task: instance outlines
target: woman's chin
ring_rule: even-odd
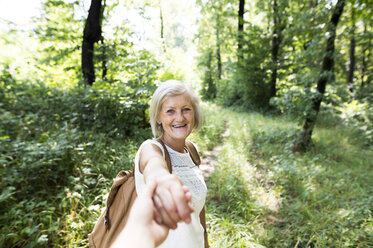
[[[185,128],[184,130],[173,130],[171,137],[173,137],[175,139],[185,139],[189,136],[190,132],[190,131]]]

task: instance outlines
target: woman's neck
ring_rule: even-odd
[[[164,143],[164,144],[168,146],[174,150],[181,153],[186,153],[185,148],[184,150],[185,144],[185,139],[178,140],[172,139],[167,136],[163,135],[162,137],[161,135],[161,139]]]

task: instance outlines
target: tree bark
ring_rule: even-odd
[[[101,24],[102,14],[102,5],[101,0],[91,0],[91,3],[83,34],[82,53],[82,69],[84,81],[89,85],[92,85],[95,80],[95,72],[93,60],[94,52],[94,43],[100,41],[102,36]]]
[[[164,22],[162,8],[161,1],[159,2],[160,16],[160,22],[161,28],[160,33],[161,43],[162,41],[163,52],[166,52],[166,46],[164,38]]]
[[[280,46],[282,39],[282,32],[283,28],[281,22],[280,15],[278,7],[277,0],[274,0],[273,5],[273,21],[274,25],[272,39],[272,70],[270,86],[270,93],[269,98],[276,96],[277,89],[276,86],[277,79],[278,61],[278,57]]]
[[[243,41],[244,23],[244,14],[245,0],[239,0],[238,20],[238,39],[237,43],[238,43],[237,53],[238,57],[238,63],[241,63],[243,59],[243,53],[242,49],[243,45]]]
[[[364,88],[365,86],[365,85],[369,84],[370,80],[370,75],[367,75],[368,67],[368,61],[370,60],[371,52],[369,52],[372,48],[372,39],[369,37],[368,43],[366,47],[363,49],[362,56],[363,54],[362,61],[361,82],[361,88]],[[367,33],[367,26],[368,25],[364,24],[364,37]]]
[[[216,98],[216,90],[217,92],[216,86],[214,83],[212,72],[212,63],[213,53],[211,49],[208,54],[208,73],[207,77],[208,83],[207,95],[208,99],[212,99]]]
[[[103,37],[102,36],[101,42],[102,58],[102,80],[104,80],[104,82],[107,78],[107,69],[108,71],[107,65],[107,61],[106,48]]]
[[[300,138],[296,142],[293,147],[293,151],[305,151],[308,149],[311,139],[313,130],[316,122],[320,107],[327,83],[332,80],[333,75],[332,70],[334,66],[334,60],[335,42],[336,32],[337,26],[345,4],[345,0],[338,0],[333,12],[331,19],[329,23],[327,32],[328,36],[326,47],[325,56],[324,55],[322,66],[317,85],[316,93],[312,100],[311,105],[312,103],[311,110],[306,114],[306,118]]]
[[[218,80],[220,80],[221,79],[222,69],[221,55],[220,48],[220,14],[217,15],[216,28],[216,50],[217,62]]]
[[[351,36],[349,54],[350,63],[349,61],[348,83],[348,88],[351,93],[354,91],[353,86],[354,75],[355,65],[355,41],[355,26],[354,7],[352,3],[352,7],[351,14],[352,21]]]

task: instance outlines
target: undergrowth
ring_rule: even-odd
[[[293,155],[291,148],[298,131],[296,123],[284,117],[265,115],[257,113],[241,113],[227,109],[211,109],[213,115],[223,116],[228,122],[229,136],[225,141],[213,173],[210,178],[207,205],[209,236],[212,247],[373,247],[373,221],[372,217],[373,205],[373,165],[371,161],[373,154],[372,146],[367,146],[364,135],[359,135],[349,127],[341,123],[332,129],[319,125],[314,132],[312,148],[306,153]]]
[[[3,75],[0,82],[0,189],[0,247],[77,247],[88,245],[88,233],[91,232],[104,204],[104,199],[118,170],[131,168],[134,155],[140,142],[151,136],[145,111],[149,107],[141,93],[131,98],[123,91],[100,88],[78,88],[65,91],[47,87],[42,84],[37,85],[14,81],[10,75]]]

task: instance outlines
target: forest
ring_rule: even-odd
[[[0,15],[0,247],[88,247],[88,236],[105,206],[105,200],[115,177],[120,170],[131,169],[139,144],[152,137],[149,121],[149,103],[154,90],[165,80],[176,79],[191,84],[201,97],[204,120],[203,128],[189,138],[198,145],[202,157],[211,169],[205,179],[208,188],[206,216],[210,247],[295,247],[299,248],[328,247],[373,247],[373,0],[367,0],[181,0],[177,1],[165,0],[42,0],[39,14],[32,17],[27,25],[20,25]],[[0,7],[7,7],[3,0]]]

